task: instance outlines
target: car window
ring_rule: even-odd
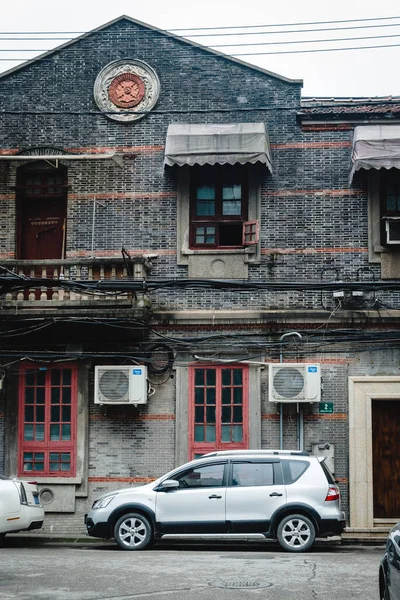
[[[196,467],[194,467],[180,475],[177,475],[174,479],[178,480],[181,488],[217,487],[223,486],[224,472],[225,464],[215,464],[213,465],[207,465]]]
[[[244,462],[242,463],[238,462],[234,462],[232,466],[232,485],[244,487],[251,486],[264,486],[273,485],[274,483],[273,463],[267,463],[258,462],[254,463]]]
[[[297,461],[289,460],[288,462],[289,466],[290,478],[290,482],[292,483],[299,479],[301,475],[305,472],[309,465],[309,462],[305,461]]]

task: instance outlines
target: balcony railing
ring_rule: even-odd
[[[7,259],[0,261],[0,265],[20,276],[34,278],[88,282],[103,280],[145,280],[151,270],[151,263],[148,257],[134,255],[128,263],[121,258],[83,258],[59,260],[43,260],[37,261]],[[7,293],[2,297],[5,303],[19,301],[24,304],[29,302],[60,303],[76,303],[95,300],[97,302],[123,301],[132,303],[132,294],[125,292],[98,292],[94,290],[74,289],[50,286],[46,287],[41,286],[17,290]],[[140,298],[136,298],[135,304],[140,303]]]

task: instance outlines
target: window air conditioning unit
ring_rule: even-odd
[[[143,366],[130,365],[128,366],[125,365],[121,366],[95,366],[95,404],[103,404],[114,405],[131,404],[135,405],[147,403],[147,367]]]
[[[386,244],[400,244],[400,218],[393,217],[385,219],[386,238]]]
[[[285,403],[294,402],[320,402],[321,396],[321,385],[320,364],[316,363],[279,363],[279,364],[269,364],[269,402],[276,402]]]

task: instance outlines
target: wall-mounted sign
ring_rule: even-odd
[[[147,112],[151,110],[157,102],[160,91],[160,84],[156,72],[147,64],[142,61],[133,59],[112,61],[102,69],[96,79],[94,86],[94,96],[97,106],[105,115],[111,119],[124,122],[130,122],[143,118]]]
[[[319,403],[319,413],[333,413],[333,403],[331,402],[321,402],[323,403]]]

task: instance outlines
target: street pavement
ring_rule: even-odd
[[[95,540],[36,541],[22,536],[9,536],[0,550],[0,600],[169,600],[272,600],[378,600],[378,569],[384,546],[344,546],[332,544],[319,545],[313,551],[299,554],[285,553],[274,543],[238,545],[206,544],[192,545],[160,544],[152,550],[141,552],[123,552],[112,542],[105,543]]]

